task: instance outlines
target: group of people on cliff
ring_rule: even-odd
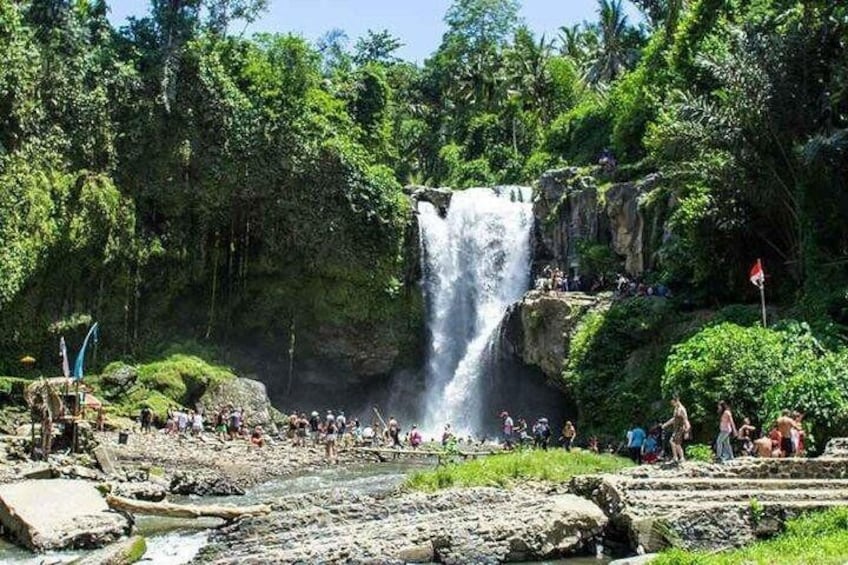
[[[631,278],[624,274],[617,274],[614,282],[610,280],[603,274],[587,279],[578,273],[571,275],[564,273],[561,268],[551,265],[546,265],[542,270],[540,277],[536,279],[535,289],[550,292],[592,292],[613,291],[617,297],[651,296],[662,298],[671,298],[671,291],[666,285],[659,283],[649,284],[638,278]]]

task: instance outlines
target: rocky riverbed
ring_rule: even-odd
[[[332,489],[301,495],[278,497],[272,504],[274,512],[268,516],[246,519],[220,529],[213,534],[211,545],[204,549],[194,562],[219,564],[284,562],[289,563],[351,562],[406,563],[414,562],[486,563],[541,560],[564,557],[594,547],[594,542],[602,532],[607,520],[602,511],[589,501],[549,486],[528,484],[512,489],[488,488],[452,489],[433,494],[392,492],[364,495],[345,489]]]

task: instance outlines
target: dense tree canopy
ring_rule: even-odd
[[[27,352],[51,363],[54,328],[71,329],[94,317],[110,328],[110,352],[136,353],[176,333],[220,340],[245,338],[290,344],[294,330],[322,323],[387,325],[407,316],[419,292],[408,282],[404,254],[412,212],[400,186],[409,183],[458,186],[534,181],[544,169],[562,165],[593,166],[607,150],[617,157],[616,182],[661,173],[643,204],[663,203],[664,235],[656,250],[656,276],[693,301],[709,305],[737,299],[747,282],[737,272],[754,257],[763,257],[773,278],[772,296],[837,341],[848,323],[848,186],[848,5],[828,0],[634,0],[645,21],[628,21],[622,0],[598,0],[597,20],[563,28],[557,38],[536,35],[520,21],[518,0],[455,0],[445,15],[447,29],[437,50],[420,66],[401,61],[396,54],[403,41],[384,30],[349,39],[343,30],[332,30],[314,45],[297,36],[265,33],[249,38],[227,34],[235,22],[259,18],[267,0],[151,0],[149,13],[116,30],[106,20],[107,3],[101,0],[0,2],[0,297],[0,369]]]

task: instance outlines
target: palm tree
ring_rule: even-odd
[[[524,99],[524,105],[538,110],[543,121],[547,124],[549,117],[550,95],[552,86],[548,63],[552,50],[553,42],[547,40],[544,34],[537,43],[528,29],[522,27],[516,34],[513,46],[507,53],[507,64],[508,82]]]
[[[634,46],[634,36],[638,33],[629,26],[627,16],[623,9],[621,0],[599,0],[599,20],[596,27],[600,42],[592,57],[587,74],[587,81],[591,84],[596,85],[600,83],[607,84],[611,82],[635,63],[637,52]]]

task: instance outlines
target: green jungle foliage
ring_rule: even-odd
[[[581,426],[621,434],[635,416],[652,419],[668,412],[662,396],[679,391],[706,432],[715,400],[723,398],[754,419],[769,420],[781,407],[805,409],[816,437],[844,431],[844,343],[848,325],[848,3],[828,0],[694,0],[686,2],[635,1],[645,21],[628,21],[624,0],[598,0],[597,20],[561,29],[557,37],[537,37],[519,18],[519,0],[453,0],[445,16],[446,31],[437,50],[421,65],[401,61],[395,54],[404,40],[379,29],[351,42],[340,29],[314,43],[286,34],[230,35],[231,23],[260,18],[266,0],[151,1],[149,12],[117,30],[107,21],[107,0],[0,2],[0,374],[54,375],[59,335],[75,350],[92,320],[101,323],[102,339],[91,352],[94,369],[112,359],[147,360],[164,342],[191,339],[232,348],[243,343],[286,360],[319,349],[323,329],[378,336],[399,352],[398,363],[413,363],[420,342],[423,305],[416,279],[414,214],[401,186],[408,183],[456,186],[534,181],[549,166],[597,167],[601,155],[613,154],[618,165],[598,183],[631,181],[659,172],[639,206],[652,230],[644,246],[657,279],[675,290],[675,302],[624,301],[590,315],[574,334],[563,380],[581,407]],[[769,302],[804,328],[753,329],[758,317],[742,307],[702,320],[693,311],[759,298],[742,273],[759,256],[766,265]],[[177,371],[148,389],[175,399],[190,397],[195,383]],[[611,274],[621,259],[598,246],[581,249],[592,269]],[[33,370],[21,369],[24,354],[38,359]]]
[[[787,521],[786,531],[772,539],[757,542],[748,547],[719,553],[704,553],[679,550],[670,550],[662,553],[653,563],[660,565],[717,565],[768,564],[779,563],[787,565],[816,564],[842,564],[848,559],[848,511],[844,508],[834,508],[820,513],[812,513]]]

